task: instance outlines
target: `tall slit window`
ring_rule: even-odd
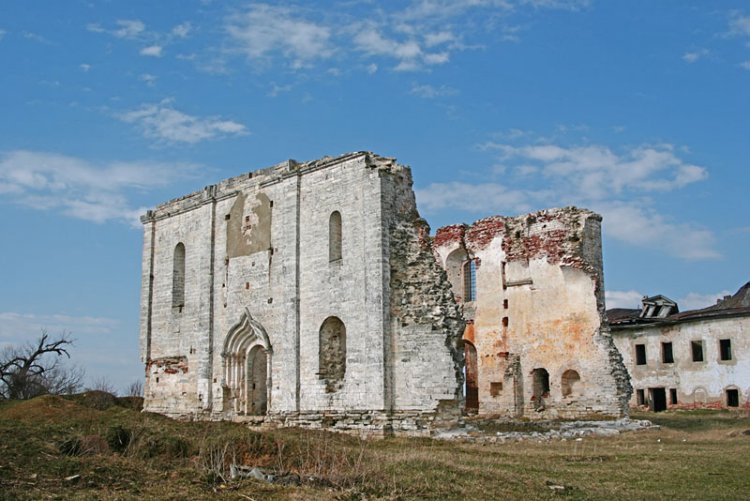
[[[185,303],[185,247],[183,243],[178,243],[174,249],[173,262],[173,273],[172,296],[172,306],[181,312]]]
[[[464,301],[467,302],[476,301],[476,259],[470,259],[464,263],[463,268],[464,290]]]
[[[342,224],[341,215],[338,211],[334,211],[330,216],[329,223],[329,261],[332,262],[342,260]]]

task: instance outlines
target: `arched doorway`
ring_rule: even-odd
[[[255,345],[250,351],[248,358],[248,363],[247,372],[250,376],[247,380],[247,388],[248,402],[246,414],[255,415],[264,415],[267,411],[267,354],[264,348],[259,345]]]
[[[532,371],[533,381],[533,391],[532,400],[535,410],[540,411],[545,409],[545,400],[549,395],[550,389],[549,378],[549,374],[547,370],[543,368],[537,368]]]
[[[241,316],[239,322],[231,328],[226,338],[222,355],[224,362],[224,409],[242,415],[263,415],[267,413],[271,405],[270,393],[271,383],[271,365],[272,351],[268,336],[262,325],[253,319],[247,308]]]
[[[478,393],[478,376],[477,353],[475,346],[470,342],[464,340],[465,362],[465,408],[467,412],[474,412],[478,411],[479,404]]]

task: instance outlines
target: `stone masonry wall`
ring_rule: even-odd
[[[392,161],[366,152],[302,163],[290,161],[232,178],[160,206],[145,215],[141,315],[141,352],[146,371],[145,409],[177,417],[271,421],[287,425],[328,426],[372,431],[426,431],[439,414],[455,417],[459,394],[461,358],[455,347],[462,325],[440,269],[436,267],[427,236],[429,230],[416,212],[409,170]],[[327,367],[321,367],[321,328],[332,318],[342,323],[336,357],[341,357],[333,385]],[[172,306],[173,251],[179,243],[185,246],[185,300],[182,308]],[[333,261],[329,252],[329,219],[334,210],[341,215],[342,258]],[[391,283],[404,288],[392,296]],[[251,415],[265,409],[265,416]]]

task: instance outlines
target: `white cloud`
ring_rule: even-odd
[[[372,75],[378,71],[378,65],[374,63],[372,63],[368,65],[367,64],[366,69],[367,73]]]
[[[521,0],[520,5],[528,5],[538,9],[544,8],[549,9],[555,9],[576,11],[589,6],[591,4],[591,0]]]
[[[111,333],[118,323],[116,320],[103,317],[81,316],[74,316],[63,314],[36,314],[12,312],[0,312],[0,344],[19,344],[36,339],[44,329],[53,337],[66,331],[74,338],[78,335],[102,335]]]
[[[750,37],[750,16],[746,16],[739,13],[740,12],[735,12],[732,16],[729,23],[729,34],[731,35],[743,37]]]
[[[531,211],[533,201],[543,194],[511,189],[501,184],[493,183],[472,184],[463,182],[450,182],[448,183],[433,183],[424,188],[415,190],[419,208],[426,213],[435,212],[446,209],[479,213],[513,214]]]
[[[739,66],[746,70],[750,70],[750,60],[746,61],[745,61],[739,64]]]
[[[144,48],[140,50],[140,55],[152,57],[158,57],[156,58],[162,57],[163,46],[158,45],[151,45]]]
[[[148,73],[144,73],[144,74],[139,75],[138,79],[141,81],[145,82],[147,86],[152,87],[154,86],[158,78],[158,77]]]
[[[591,202],[591,208],[603,214],[603,234],[637,247],[656,249],[686,260],[717,259],[721,255],[716,249],[715,236],[710,230],[693,224],[675,222],[651,207],[646,206],[639,200],[634,201],[600,202]]]
[[[331,28],[302,18],[299,13],[285,7],[279,7],[266,4],[253,4],[245,11],[234,15],[229,18],[226,30],[235,44],[236,49],[250,59],[260,60],[279,53],[291,61],[291,67],[298,68],[307,66],[316,60],[330,58],[334,52],[334,46],[331,42]]]
[[[172,36],[179,38],[187,38],[192,31],[192,26],[190,22],[184,22],[177,25],[172,28],[171,32]]]
[[[607,309],[616,308],[620,308],[637,309],[641,307],[641,301],[643,296],[640,292],[632,290],[627,291],[605,290],[605,300]]]
[[[79,67],[83,72],[87,72],[90,71],[92,65],[84,63],[82,64],[80,64]]]
[[[145,24],[139,20],[117,20],[116,23],[119,27],[119,28],[111,32],[116,38],[135,38],[145,31]]]
[[[427,84],[414,84],[411,89],[410,93],[419,97],[427,99],[431,99],[439,97],[443,97],[457,94],[456,90],[450,87],[443,85],[437,87]]]
[[[15,203],[39,210],[54,210],[71,217],[99,223],[112,220],[122,220],[134,224],[143,210],[132,206],[125,194],[130,190],[142,191],[163,187],[176,180],[190,176],[198,167],[190,164],[147,162],[110,162],[97,164],[78,158],[55,153],[20,150],[16,150],[0,155],[0,193],[4,194],[3,201]]]
[[[464,211],[479,215],[490,213],[513,215],[544,207],[575,205],[587,207],[602,214],[604,218],[603,230],[605,235],[633,246],[657,250],[687,260],[713,259],[720,257],[713,232],[699,225],[674,220],[670,215],[656,209],[653,201],[643,194],[669,192],[706,179],[708,174],[705,168],[690,164],[678,156],[676,147],[667,144],[634,146],[620,151],[601,145],[565,146],[535,137],[527,131],[513,130],[501,136],[506,142],[491,142],[479,146],[486,151],[496,151],[498,155],[493,171],[494,175],[503,175],[504,185],[496,182],[475,183],[437,183],[416,191],[420,206],[427,213],[445,210]],[[527,141],[527,145],[513,145],[506,141]]]
[[[117,28],[111,29],[105,29],[98,23],[91,23],[87,25],[87,30],[96,33],[106,33],[121,39],[135,39],[140,37],[145,31],[145,24],[139,20],[134,20],[122,19],[116,21]]]
[[[718,299],[721,299],[725,296],[732,295],[732,292],[728,290],[724,290],[719,292],[706,294],[693,292],[688,293],[687,295],[681,298],[675,299],[678,304],[680,311],[685,311],[697,309],[702,309],[716,304]]]
[[[367,56],[385,57],[394,59],[398,62],[394,68],[397,71],[414,71],[419,70],[426,66],[444,64],[450,60],[450,53],[444,48],[436,52],[426,52],[426,48],[441,45],[448,41],[446,32],[439,35],[427,34],[431,37],[429,42],[421,42],[416,38],[410,35],[404,40],[400,41],[383,35],[381,27],[375,24],[371,23],[357,27],[353,39],[354,47]]]
[[[685,52],[682,57],[683,61],[684,61],[690,64],[694,63],[703,58],[709,55],[710,52],[706,49],[700,49],[700,50],[689,52]]]
[[[118,118],[124,122],[136,124],[142,131],[146,137],[166,143],[187,143],[192,144],[214,138],[247,134],[248,132],[245,126],[237,122],[216,117],[197,117],[186,114],[171,107],[168,99],[156,104],[145,104],[135,110],[120,114]]]
[[[538,166],[546,177],[567,184],[570,193],[577,194],[579,198],[598,200],[607,199],[614,194],[619,195],[626,191],[649,192],[647,191],[662,192],[674,190],[707,178],[708,174],[705,168],[685,162],[676,155],[674,146],[667,144],[638,146],[619,154],[606,146],[594,145],[567,147],[547,143],[520,147],[507,144],[490,142],[483,145],[484,148],[497,150],[505,161],[515,159]]]

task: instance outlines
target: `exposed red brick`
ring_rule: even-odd
[[[437,248],[450,243],[459,243],[463,240],[466,229],[466,225],[462,224],[457,224],[453,225],[447,226],[438,229],[433,242],[434,247]]]
[[[494,216],[479,220],[472,224],[466,231],[465,239],[467,248],[474,249],[481,249],[485,247],[496,237],[504,233],[505,229],[505,218],[501,216]]]

